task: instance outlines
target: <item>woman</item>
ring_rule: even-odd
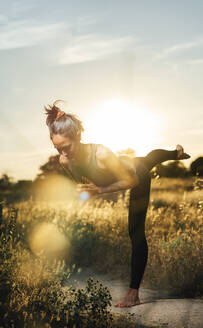
[[[91,195],[107,193],[130,189],[130,195],[128,221],[129,234],[132,246],[131,265],[131,279],[129,288],[126,294],[120,302],[114,305],[118,307],[127,307],[140,304],[139,293],[139,287],[146,267],[148,252],[148,248],[145,233],[145,220],[149,202],[150,188],[150,170],[159,163],[169,160],[178,160],[190,158],[184,151],[182,146],[177,145],[175,150],[171,151],[160,149],[153,150],[145,157],[130,158],[125,156],[117,156],[110,150],[106,147],[100,144],[85,144],[81,143],[81,134],[84,130],[81,122],[75,115],[66,113],[56,106],[57,100],[53,105],[45,108],[47,116],[46,123],[49,126],[50,136],[54,146],[60,154],[59,161],[62,166],[70,178],[77,183],[77,191],[86,191]]]

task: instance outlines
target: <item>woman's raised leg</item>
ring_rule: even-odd
[[[141,159],[143,160],[145,165],[148,169],[149,171],[158,164],[169,160],[178,160],[191,158],[189,157],[191,156],[186,153],[184,153],[184,150],[182,146],[181,145],[177,145],[175,150],[171,151],[162,149],[157,149],[153,150],[144,157]]]

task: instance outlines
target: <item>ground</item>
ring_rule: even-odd
[[[124,308],[118,308],[114,306],[121,298],[125,293],[128,288],[128,284],[118,279],[113,279],[112,275],[108,274],[97,274],[88,268],[83,268],[81,272],[73,275],[69,282],[72,283],[76,280],[77,281],[76,286],[81,288],[85,286],[87,280],[90,276],[99,281],[105,286],[109,288],[112,298],[112,306],[111,310],[115,313],[128,314],[135,323],[157,327],[178,328],[203,328],[203,298],[182,298],[174,296],[169,296],[168,291],[147,289],[141,286],[139,293],[141,304],[132,307]]]

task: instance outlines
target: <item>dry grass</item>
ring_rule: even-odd
[[[116,266],[122,268],[121,278],[129,279],[130,256],[131,252],[127,223],[128,219],[128,211],[129,191],[126,191],[124,197],[120,196],[117,202],[109,201],[98,198],[92,199],[84,203],[75,201],[69,203],[59,202],[54,203],[29,201],[16,204],[15,207],[18,211],[17,220],[13,219],[8,207],[3,211],[5,226],[1,240],[1,254],[4,258],[1,267],[3,273],[2,277],[4,284],[4,296],[9,298],[9,306],[17,311],[27,307],[28,303],[36,299],[38,303],[40,299],[33,296],[36,292],[47,302],[55,296],[64,300],[64,294],[62,286],[64,279],[68,279],[68,268],[78,269],[83,266],[94,266],[94,268],[103,272],[114,270]],[[151,200],[146,221],[146,233],[149,249],[148,263],[142,284],[151,288],[163,288],[179,295],[190,296],[199,296],[203,294],[203,264],[202,260],[203,248],[203,192],[196,180],[181,180],[162,179],[153,181],[152,186]],[[64,303],[58,301],[58,308],[64,309]],[[175,190],[169,190],[173,184],[177,184]],[[53,265],[54,257],[58,262]],[[46,257],[47,265],[42,258]],[[17,293],[17,287],[21,291]]]

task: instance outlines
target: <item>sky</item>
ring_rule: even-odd
[[[129,147],[135,150],[136,156],[145,156],[148,151],[156,148],[175,149],[176,144],[182,144],[187,152],[191,155],[191,159],[183,162],[186,166],[203,153],[203,94],[202,90],[203,80],[203,22],[202,18],[203,4],[202,0],[169,0],[141,0],[82,0],[42,0],[0,0],[0,65],[1,77],[0,81],[1,107],[0,132],[1,136],[0,155],[0,174],[6,173],[14,179],[34,179],[39,172],[39,167],[45,163],[51,155],[57,154],[50,140],[48,128],[45,123],[44,107],[58,99],[66,100],[63,109],[67,112],[74,113],[82,120],[85,130],[82,142],[101,143],[115,152]]]

